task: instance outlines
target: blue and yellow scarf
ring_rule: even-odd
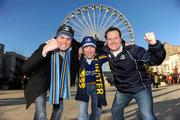
[[[96,87],[96,91],[98,98],[98,107],[106,106],[107,104],[105,90],[104,80],[103,77],[102,69],[99,62],[99,58],[97,54],[96,54],[93,60],[95,61],[94,68],[95,66],[95,71]],[[78,84],[77,89],[77,91],[76,98],[74,99],[78,100],[88,102],[88,97],[86,91],[86,77],[85,72],[86,74],[85,68],[84,61],[85,63],[85,58],[83,54],[82,53],[80,60],[80,72]]]
[[[52,52],[51,59],[51,78],[50,89],[50,93],[49,100],[50,104],[59,104],[59,99],[61,98],[66,99],[70,99],[70,47],[65,53],[65,55],[62,61],[62,64],[60,61],[61,59],[59,54],[59,50],[55,50]]]

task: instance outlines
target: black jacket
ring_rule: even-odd
[[[123,51],[116,56],[116,57],[112,54],[107,46],[106,45],[103,49],[103,51],[107,54],[110,67],[111,70],[113,74],[114,80],[115,85],[118,90],[118,91],[128,93],[136,93],[144,88],[145,88],[151,84],[151,80],[149,78],[145,68],[145,65],[158,65],[162,63],[165,58],[166,54],[165,50],[163,46],[160,42],[161,41],[156,41],[158,42],[154,45],[149,45],[149,49],[147,51],[143,48],[135,45],[133,46],[125,46],[123,43]]]
[[[28,108],[35,99],[39,96],[44,93],[48,90],[50,86],[51,62],[51,53],[50,51],[47,55],[47,57],[43,57],[42,54],[42,50],[45,44],[46,43],[42,44],[41,44],[37,50],[31,55],[23,65],[22,67],[22,71],[25,75],[30,76],[27,86],[25,90],[25,97],[27,105],[26,108]],[[71,82],[75,83],[76,76],[78,72],[79,67],[78,69],[79,64],[78,59],[78,50],[80,46],[80,44],[74,40],[73,39],[71,46],[72,50],[71,51]]]

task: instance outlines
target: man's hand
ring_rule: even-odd
[[[47,53],[54,50],[58,48],[58,45],[56,39],[52,38],[53,39],[48,40],[46,45],[43,47],[42,56],[45,57],[46,57]]]
[[[157,41],[156,40],[154,32],[150,32],[146,33],[144,39],[149,43],[147,44],[154,45],[155,45]]]

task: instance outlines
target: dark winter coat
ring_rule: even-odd
[[[42,51],[45,44],[46,43],[42,44],[41,44],[37,50],[31,55],[23,65],[22,68],[22,72],[26,75],[30,75],[30,78],[28,82],[27,86],[25,90],[25,97],[27,105],[26,108],[28,108],[34,101],[37,97],[44,93],[49,89],[50,85],[51,64],[51,52],[48,53],[46,58],[42,56]],[[71,82],[75,83],[76,74],[77,74],[79,69],[78,66],[79,62],[78,61],[78,50],[80,46],[80,44],[74,40],[73,39],[71,46],[72,50],[71,51],[71,70],[70,68],[71,76]],[[62,57],[60,60],[60,65],[62,62]]]
[[[104,47],[103,51],[107,54],[110,67],[111,70],[113,74],[114,80],[115,85],[119,92],[130,93],[136,93],[141,90],[145,88],[149,85],[151,84],[151,80],[149,78],[145,68],[145,65],[158,65],[162,63],[165,58],[166,54],[165,50],[163,46],[160,42],[161,41],[156,41],[158,42],[154,45],[149,45],[149,49],[147,50],[139,46],[135,45],[131,46],[132,45],[126,46],[123,43],[123,51],[116,56],[116,57],[112,54],[107,46]]]

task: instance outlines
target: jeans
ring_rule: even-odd
[[[60,120],[62,112],[63,112],[63,99],[60,99],[59,103],[61,104],[54,104],[53,107],[52,114],[51,115],[51,119],[49,120]]]
[[[86,89],[88,97],[92,96],[91,97],[91,111],[90,120],[100,120],[101,110],[102,109],[98,107],[98,100],[96,90],[96,85],[94,84],[86,84]],[[88,102],[80,101],[78,102],[79,108],[79,113],[78,120],[88,120]],[[89,98],[88,99],[89,101]]]
[[[139,92],[135,94],[131,94],[123,93],[117,91],[113,102],[112,109],[112,116],[113,120],[124,120],[124,115],[123,117],[124,111],[124,109],[129,103],[133,98],[135,99],[138,105],[139,111],[141,116],[140,117],[144,120],[157,120],[157,119],[153,112],[153,101],[151,87],[149,86],[146,88],[148,89],[144,89]]]
[[[47,120],[46,111],[46,97],[47,93],[45,93],[35,99],[35,111],[34,120]],[[63,99],[60,99],[60,104],[55,105],[54,103],[51,116],[51,120],[60,120],[61,114],[63,110]]]
[[[34,120],[46,120],[47,119],[46,114],[46,93],[43,94],[35,99],[35,109]]]

